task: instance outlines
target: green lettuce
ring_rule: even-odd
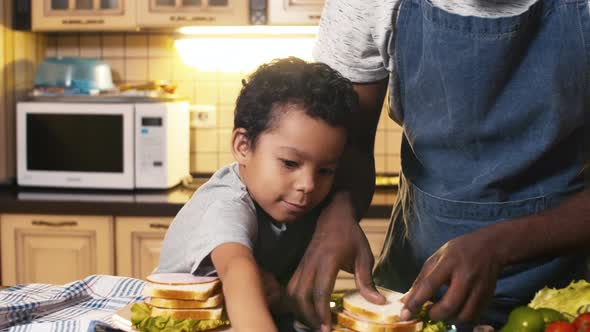
[[[447,332],[448,330],[447,324],[443,321],[435,321],[430,319],[428,315],[428,308],[432,303],[426,303],[416,315],[415,318],[423,322],[423,327],[422,332]]]
[[[556,310],[562,313],[571,321],[581,313],[590,311],[590,283],[581,279],[580,281],[572,281],[569,286],[559,289],[554,289],[546,287],[537,292],[533,300],[529,303],[529,307],[536,309],[544,307]]]
[[[223,326],[229,325],[229,321],[224,319],[204,320],[198,320],[186,319],[182,320],[159,316],[160,317],[151,317],[151,309],[149,305],[145,303],[135,303],[131,308],[132,315],[131,317],[131,321],[134,328],[141,332],[195,332],[208,330]]]

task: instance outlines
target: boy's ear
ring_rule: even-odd
[[[242,128],[235,128],[232,133],[232,153],[235,159],[239,164],[243,164],[247,161],[251,151],[251,146],[250,142],[248,138],[246,129]]]

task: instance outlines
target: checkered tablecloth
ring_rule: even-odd
[[[130,303],[143,300],[142,292],[145,282],[138,279],[105,275],[94,275],[65,285],[33,284],[19,285],[0,290],[0,331],[19,332],[50,332],[107,331],[111,330],[111,319],[113,312]]]

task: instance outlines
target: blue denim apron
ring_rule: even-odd
[[[435,7],[428,0],[402,0],[397,21],[393,52],[397,74],[390,83],[400,89],[392,95],[393,117],[403,123],[404,133],[401,150],[403,176],[386,241],[375,271],[375,283],[404,292],[410,287],[425,260],[449,240],[493,223],[518,218],[558,206],[567,196],[583,189],[584,121],[590,111],[590,16],[588,0],[540,0],[519,16],[488,18],[460,16]],[[582,264],[581,254],[533,261],[506,267],[498,280],[493,300],[481,320],[497,325],[501,324],[512,307],[529,302],[535,292],[547,285],[561,287],[580,275]]]

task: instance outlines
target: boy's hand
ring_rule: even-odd
[[[340,269],[354,272],[356,284],[363,296],[368,300],[375,303],[385,303],[385,298],[375,290],[371,273],[374,261],[373,255],[363,231],[354,219],[350,209],[340,204],[336,197],[322,212],[312,239],[297,269],[289,283],[287,291],[292,307],[296,314],[308,324],[323,331],[330,331],[331,325],[331,317],[329,305],[330,296],[335,284],[336,277]]]

